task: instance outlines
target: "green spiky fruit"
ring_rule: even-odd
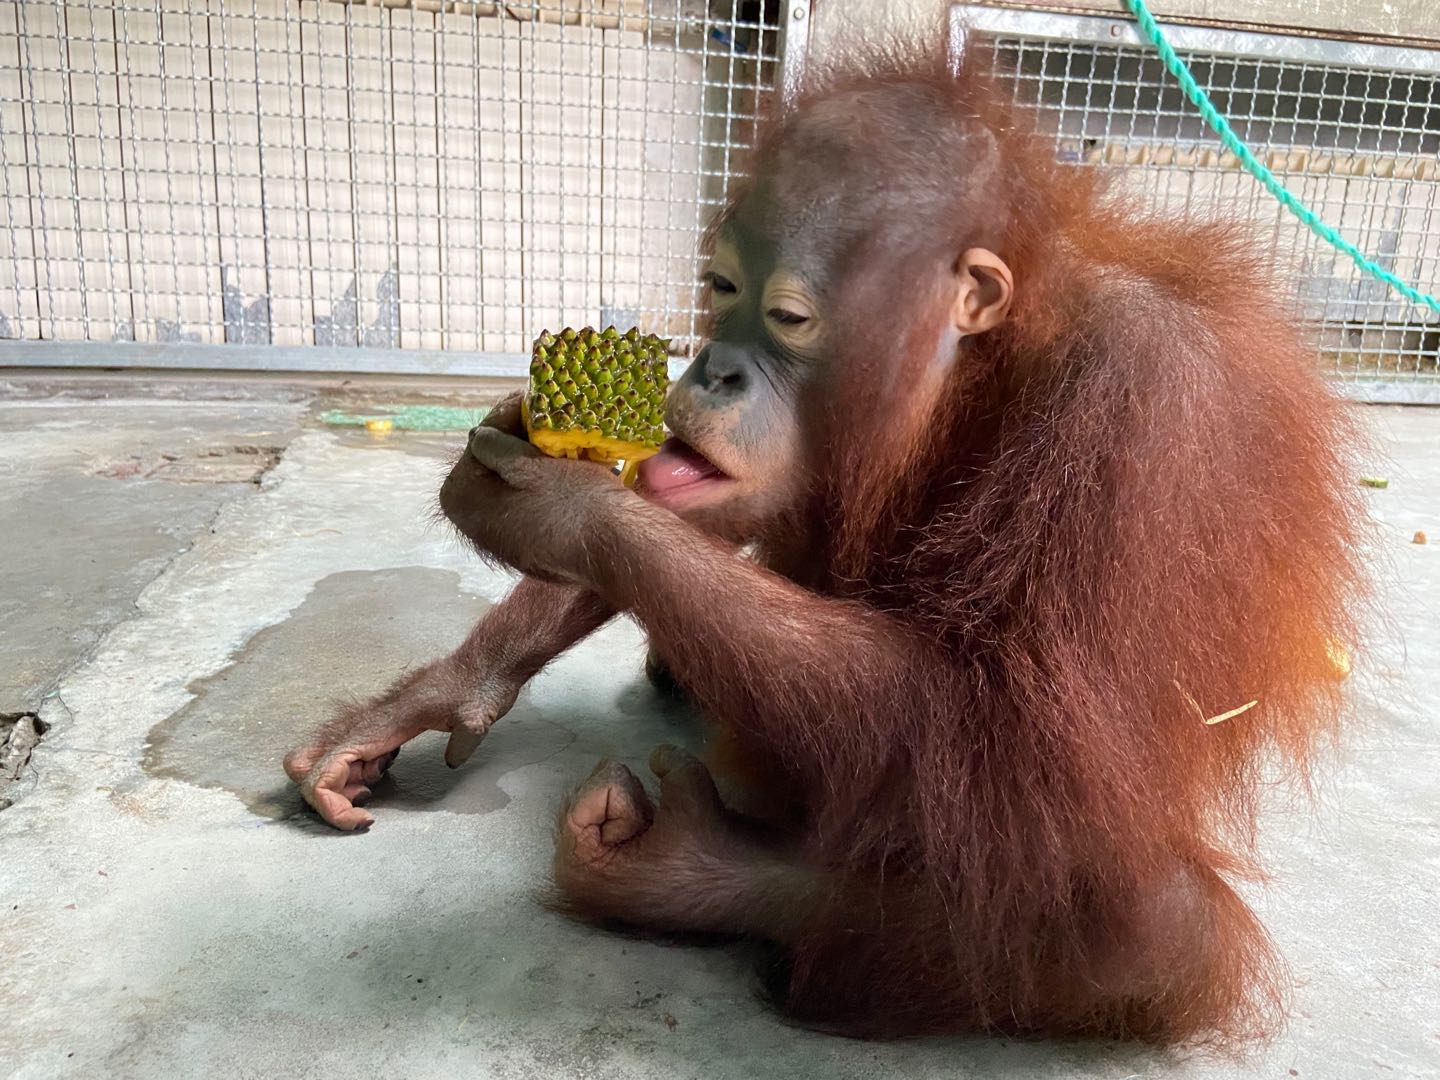
[[[592,328],[542,333],[533,346],[529,385],[521,407],[530,441],[549,456],[585,458],[611,464],[625,462],[627,477],[633,473],[633,464],[655,452],[663,438],[663,411],[668,382],[668,341],[632,328],[622,334],[613,325],[599,332]]]

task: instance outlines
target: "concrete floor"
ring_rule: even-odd
[[[756,1002],[743,951],[626,939],[563,921],[534,903],[548,863],[551,814],[559,796],[605,753],[638,764],[656,742],[687,737],[686,718],[662,710],[640,677],[640,634],[622,622],[582,645],[539,678],[464,771],[442,769],[437,735],[401,755],[368,836],[343,836],[313,822],[284,781],[278,758],[339,694],[369,694],[406,666],[448,648],[510,582],[482,567],[427,517],[452,437],[396,435],[384,442],[315,425],[314,389],[153,388],[143,397],[64,394],[13,381],[0,394],[0,714],[36,711],[50,727],[0,812],[0,1074],[23,1078],[200,1076],[731,1077],[1440,1077],[1440,724],[1430,703],[1440,674],[1440,410],[1370,409],[1380,446],[1368,470],[1390,477],[1389,490],[1367,492],[1378,524],[1375,566],[1390,622],[1355,685],[1356,735],[1313,811],[1275,809],[1265,838],[1277,879],[1256,901],[1297,975],[1294,1021],[1274,1045],[1246,1062],[1182,1061],[1127,1047],[961,1040],[866,1045],[789,1029]],[[1430,532],[1431,546],[1409,543],[1416,528]]]

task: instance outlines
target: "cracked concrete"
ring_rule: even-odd
[[[357,1070],[409,1077],[1175,1077],[1440,1078],[1440,725],[1428,700],[1440,668],[1440,546],[1409,543],[1417,528],[1440,538],[1440,411],[1370,410],[1388,459],[1366,464],[1392,484],[1366,495],[1378,520],[1376,565],[1389,623],[1353,683],[1358,723],[1343,762],[1325,778],[1317,810],[1276,807],[1265,832],[1276,881],[1253,897],[1297,975],[1294,1021],[1272,1046],[1243,1062],[1179,1061],[1130,1047],[946,1039],[876,1047],[789,1029],[755,999],[745,950],[637,940],[570,924],[541,908],[553,810],[562,793],[607,753],[638,767],[656,742],[690,738],[688,716],[657,701],[641,678],[641,635],[619,621],[547,669],[465,770],[441,769],[439,736],[408,747],[374,806],[379,822],[367,836],[342,836],[314,823],[284,784],[277,758],[337,695],[371,693],[402,668],[447,648],[510,580],[483,567],[429,517],[448,440],[397,436],[383,443],[306,427],[304,395],[230,392],[227,400],[84,401],[35,395],[0,407],[0,689],[0,712],[36,711],[50,725],[0,826],[0,1076],[332,1076]],[[258,487],[95,477],[94,459],[250,442],[286,448]]]
[[[223,504],[255,476],[255,462],[244,476],[222,472],[217,482],[175,484],[163,475],[143,477],[145,471],[161,472],[216,449],[259,442],[281,445],[298,429],[301,406],[266,403],[233,405],[146,401],[79,404],[51,398],[0,410],[0,551],[5,552],[4,590],[0,592],[0,710],[34,708],[60,675],[88,653],[109,628],[128,615],[137,594],[205,529]]]

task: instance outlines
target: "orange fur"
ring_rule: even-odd
[[[1349,643],[1360,589],[1350,419],[1286,316],[1255,239],[1232,223],[1178,223],[1108,195],[1097,172],[1055,163],[1050,147],[972,62],[955,79],[940,59],[900,57],[819,79],[762,132],[755,170],[771,183],[788,147],[837,96],[891,88],[995,136],[1000,174],[977,198],[965,194],[967,160],[953,160],[956,214],[930,240],[942,254],[983,243],[1010,263],[1018,290],[1005,328],[971,340],[937,408],[906,396],[932,355],[908,327],[933,323],[935,298],[912,295],[902,259],[928,256],[882,235],[852,257],[875,268],[853,278],[832,307],[860,315],[839,334],[841,383],[813,417],[822,469],[822,549],[808,560],[806,586],[884,615],[899,648],[932,664],[852,670],[846,679],[765,700],[741,690],[778,659],[740,656],[740,669],[710,675],[682,642],[656,642],[706,709],[776,756],[806,795],[809,857],[848,883],[793,947],[777,992],[794,1012],[864,1035],[982,1028],[1227,1043],[1271,1029],[1286,985],[1265,933],[1226,880],[1257,874],[1252,851],[1262,770],[1273,762],[1302,777],[1340,718],[1341,695],[1325,652],[1330,641]],[[898,155],[863,110],[847,106],[855,145]],[[797,649],[843,649],[818,625]],[[764,545],[793,563],[794,536],[774,535]],[[1254,700],[1257,707],[1215,726],[1206,717]],[[1150,925],[1148,912],[1173,901],[1182,915]],[[1112,993],[1132,974],[1150,989]]]

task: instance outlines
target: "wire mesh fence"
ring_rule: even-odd
[[[101,346],[94,363],[133,362],[262,367],[286,349],[285,366],[367,368],[334,353],[381,355],[369,369],[432,370],[447,356],[495,357],[499,363],[446,370],[509,371],[540,329],[568,324],[635,324],[670,337],[681,356],[696,346],[695,241],[743,158],[757,115],[803,56],[805,4],[761,0],[389,0],[374,6],[330,0],[14,0],[0,3],[0,338]],[[1248,215],[1276,253],[1275,272],[1290,275],[1296,313],[1314,327],[1326,367],[1370,385],[1440,386],[1440,318],[1394,294],[1302,228],[1226,152],[1127,21],[956,5],[954,25],[990,44],[1000,71],[1054,125],[1062,158],[1113,168],[1123,189],[1181,212]],[[1433,293],[1440,278],[1440,53],[1177,27],[1172,35],[1202,84],[1264,162],[1325,219],[1396,274]],[[130,343],[184,348],[125,352]],[[209,346],[270,346],[206,353]]]
[[[518,355],[541,328],[573,324],[636,324],[673,338],[679,353],[694,347],[696,313],[695,240],[728,183],[785,56],[781,22],[760,0],[532,0],[515,4],[417,0],[373,6],[329,0],[78,0],[0,2],[0,336],[22,340],[347,347]]]
[[[1111,168],[1122,191],[1179,212],[1247,217],[1272,255],[1276,274],[1289,274],[1295,313],[1313,328],[1324,365],[1343,378],[1413,384],[1440,383],[1440,317],[1427,307],[1411,303],[1307,230],[1262,188],[1221,145],[1148,44],[1140,41],[1129,21],[999,11],[972,6],[953,8],[956,31],[981,41],[1019,95],[1038,104],[1064,159]],[[1330,41],[1176,27],[1171,38],[1200,83],[1246,144],[1300,199],[1385,268],[1429,293],[1440,291],[1440,52],[1381,48]],[[1224,266],[1196,267],[1196,274],[1225,273]]]

